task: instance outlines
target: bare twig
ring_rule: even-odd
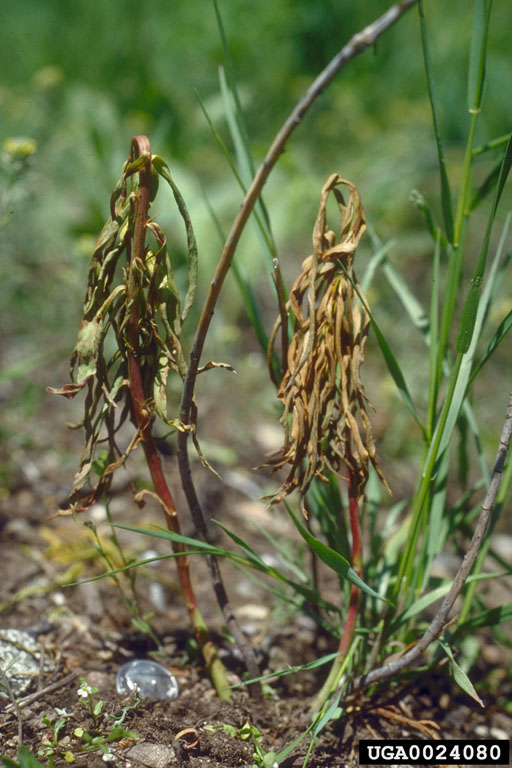
[[[218,604],[234,640],[242,655],[248,672],[251,678],[257,678],[261,674],[254,650],[239,626],[225,589],[218,560],[215,556],[208,554],[206,558],[212,584]],[[199,534],[205,542],[209,542],[209,536],[200,504],[192,477],[188,452],[187,432],[178,432],[177,452],[181,481],[194,524]],[[258,685],[249,686],[250,694],[257,697],[261,694]],[[183,411],[179,416],[183,420]]]
[[[430,644],[440,636],[447,622],[448,615],[468,576],[473,566],[481,547],[493,506],[500,486],[505,459],[512,436],[512,394],[511,392],[491,479],[477,522],[475,530],[467,552],[450,588],[438,612],[423,636],[414,647],[398,659],[392,661],[356,679],[349,688],[351,694],[370,685],[392,677],[419,659],[422,654]]]
[[[226,241],[204,304],[191,352],[182,395],[181,408],[182,418],[185,413],[187,424],[192,404],[196,377],[205,340],[214,312],[217,301],[243,230],[266,181],[278,159],[284,150],[285,144],[317,98],[347,63],[376,42],[378,38],[415,4],[418,0],[402,0],[391,7],[380,17],[360,32],[353,36],[317,77],[293,110],[277,134],[250,186]]]
[[[5,707],[5,712],[10,713],[16,709],[20,709],[50,693],[66,685],[78,676],[78,672],[73,672],[59,680],[46,686],[40,690],[32,694],[30,694]]]
[[[346,63],[370,46],[418,0],[403,0],[394,5],[383,15],[352,38],[331,61],[315,80],[291,113],[277,134],[247,193],[226,241],[205,301],[191,350],[181,399],[180,418],[184,424],[190,424],[196,377],[206,337],[226,275],[230,267],[240,237],[265,183],[270,173],[284,149],[286,142],[316,99],[339,72]],[[195,526],[199,533],[207,539],[206,525],[193,483],[187,451],[188,431],[178,435],[178,456],[183,487]],[[216,558],[208,557],[208,563],[217,598],[230,628],[244,655],[248,667],[253,669],[252,676],[257,676],[252,649],[238,628],[225,592]]]

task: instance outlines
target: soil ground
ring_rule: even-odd
[[[27,630],[39,643],[45,657],[26,697],[18,700],[18,709],[5,698],[0,701],[0,754],[16,757],[20,732],[25,745],[36,754],[52,736],[43,716],[52,723],[64,718],[54,756],[55,767],[66,765],[66,752],[73,765],[95,768],[105,764],[101,750],[83,751],[84,735],[107,737],[114,717],[136,701],[116,692],[115,679],[118,667],[129,659],[147,657],[157,646],[133,624],[119,588],[109,578],[67,588],[64,584],[104,572],[106,566],[94,547],[93,537],[83,518],[54,514],[65,503],[71,476],[69,471],[80,451],[80,439],[75,432],[65,433],[52,406],[38,424],[38,434],[29,446],[20,446],[3,461],[10,468],[0,514],[1,609],[0,627]],[[261,754],[282,751],[310,725],[308,706],[327,668],[273,679],[264,699],[251,698],[244,687],[233,689],[233,703],[221,702],[215,695],[207,673],[195,652],[193,637],[179,592],[173,560],[165,560],[139,570],[133,595],[128,577],[119,576],[125,597],[136,598],[142,617],[152,612],[151,625],[165,655],[159,657],[179,681],[179,698],[160,701],[144,699],[126,713],[123,726],[139,738],[126,736],[108,745],[117,766],[158,768],[183,765],[192,768],[267,765]],[[424,675],[392,684],[356,699],[342,718],[331,721],[318,737],[308,764],[320,768],[358,765],[358,742],[366,738],[420,738],[455,739],[510,738],[512,721],[507,701],[512,700],[512,682],[504,672],[512,664],[507,651],[483,635],[472,677],[485,704],[485,709],[452,684],[446,666]],[[222,564],[225,581],[241,626],[257,650],[262,673],[270,673],[311,660],[334,649],[333,641],[317,633],[312,621],[277,604],[272,595],[228,564]],[[251,478],[231,466],[222,483],[200,467],[197,473],[203,502],[210,513],[245,538],[265,557],[276,557],[266,539],[254,529],[254,521],[301,552],[284,517],[256,501]],[[135,461],[125,479],[116,480],[109,509],[115,521],[143,527],[164,524],[151,499],[142,510],[134,504],[129,482],[134,478],[143,483],[144,471]],[[223,634],[223,621],[213,600],[206,567],[194,559],[193,570],[198,599],[234,683],[240,682],[242,670],[239,658]],[[117,530],[125,556],[138,557],[168,552],[164,541]],[[102,504],[88,513],[113,560],[119,564],[119,556],[109,539],[111,532]],[[77,694],[81,676],[99,691],[93,697],[105,703],[95,721]],[[309,742],[307,735],[279,765],[287,767],[303,765]],[[163,445],[165,466],[173,487],[178,487],[175,457]],[[323,586],[325,597],[337,600],[335,586],[327,580]],[[252,454],[242,457],[245,467],[257,463]],[[212,532],[221,544],[227,541],[213,525]],[[59,450],[50,445],[54,434],[59,434]]]

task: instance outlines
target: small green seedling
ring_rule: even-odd
[[[125,729],[122,724],[128,712],[138,706],[140,699],[136,699],[135,703],[122,708],[121,716],[107,715],[113,721],[106,736],[100,733],[100,720],[104,707],[105,702],[100,699],[96,701],[94,697],[98,692],[98,688],[88,684],[84,677],[79,679],[81,683],[77,693],[90,713],[94,720],[94,731],[92,735],[81,726],[74,729],[73,735],[82,741],[81,751],[100,750],[103,754],[103,760],[107,762],[116,759],[108,745],[123,739],[137,740],[140,736],[136,732]]]
[[[251,768],[278,768],[278,765],[275,752],[266,752],[261,745],[261,733],[257,727],[247,721],[242,728],[238,729],[231,724],[225,723],[218,728],[212,725],[205,725],[203,729],[213,733],[218,730],[228,734],[233,738],[238,738],[243,741],[247,741],[251,738],[255,751],[252,758],[256,761]]]

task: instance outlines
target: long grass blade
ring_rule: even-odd
[[[421,613],[431,605],[444,597],[449,591],[452,585],[451,580],[434,589],[416,600],[401,614],[392,621],[389,628],[392,635],[401,627],[405,625],[413,618]],[[511,575],[510,571],[496,573],[490,573],[472,574],[466,579],[466,584],[488,580],[499,579]],[[512,619],[512,603],[509,603],[510,611],[505,611],[501,620],[506,622],[508,614]],[[463,631],[463,627],[472,623],[478,617],[474,617],[464,624],[460,625],[457,631]],[[485,611],[477,616],[484,614],[491,614],[496,617],[503,614],[492,614],[492,611]]]
[[[482,145],[477,146],[473,150],[473,157],[475,157],[490,151],[492,151],[506,145],[510,139],[511,135],[510,133],[504,135],[488,141]]]
[[[439,643],[448,657],[449,659],[454,678],[457,683],[466,693],[483,707],[485,707],[484,703],[478,695],[468,676],[455,660],[451,649],[447,643],[441,639],[439,639]]]
[[[512,601],[501,606],[485,610],[471,617],[457,628],[457,635],[470,632],[472,633],[484,628],[498,625],[507,622],[512,621]]]
[[[243,265],[234,260],[231,268],[241,294],[247,316],[263,351],[267,352],[268,346],[268,337],[263,322],[262,314],[255,294],[250,283]],[[206,193],[204,195],[206,204],[216,229],[221,245],[225,242],[225,235],[218,217]],[[275,361],[277,365],[277,358],[274,352]]]
[[[223,22],[217,0],[213,0],[214,7],[226,65],[226,75],[221,67],[219,71],[221,92],[223,96],[226,115],[231,135],[234,143],[242,178],[247,187],[255,176],[255,167],[252,155],[246,123],[237,87],[232,58],[230,53]],[[262,239],[267,257],[271,261],[277,254],[271,231],[270,219],[262,198],[261,194],[254,208],[261,220],[259,224],[259,232]]]
[[[297,529],[312,551],[316,553],[320,559],[342,578],[346,579],[363,591],[373,597],[390,604],[390,601],[380,595],[362,580],[352,568],[349,562],[337,552],[312,535],[300,522],[289,506],[285,503],[286,509]]]
[[[446,235],[449,241],[453,243],[453,236],[454,232],[451,193],[441,137],[439,115],[429,44],[423,5],[422,0],[420,0],[418,5],[423,52],[427,86],[431,107],[433,125],[437,147],[441,190],[441,204]]]
[[[471,385],[489,359],[504,339],[512,326],[512,309],[500,323],[489,343],[484,354],[474,368],[468,383],[468,386],[472,386]]]

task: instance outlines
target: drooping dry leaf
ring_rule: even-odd
[[[71,383],[59,388],[47,388],[48,392],[71,398],[86,388],[83,426],[85,430],[85,448],[72,484],[71,501],[83,510],[108,490],[114,471],[124,463],[141,438],[140,428],[124,452],[116,444],[116,434],[126,419],[133,416],[128,371],[128,357],[134,343],[127,330],[135,302],[137,306],[137,326],[136,352],[142,373],[145,399],[142,404],[149,423],[157,416],[174,429],[195,431],[195,422],[186,425],[168,415],[167,380],[171,372],[185,377],[186,365],[180,342],[182,324],[192,304],[197,278],[197,247],[188,210],[166,164],[159,156],[150,154],[149,142],[146,138],[146,150],[134,159],[131,152],[110,198],[110,216],[100,233],[90,263],[81,324],[75,349],[70,362]],[[161,176],[171,188],[186,230],[188,253],[188,285],[183,309],[168,250],[166,236],[155,220],[147,216],[143,226],[150,246],[145,243],[143,257],[134,257],[135,202],[139,193],[138,172],[149,166],[154,180]],[[93,478],[99,446],[106,447],[107,461],[99,477]],[[135,297],[130,298],[130,285],[138,285]],[[150,205],[158,186],[153,183]],[[90,492],[83,489],[88,483],[92,486]]]
[[[367,410],[368,404],[360,374],[370,317],[357,296],[353,260],[359,242],[366,229],[363,207],[357,187],[333,173],[327,181],[322,190],[319,210],[313,232],[313,251],[302,264],[302,271],[292,287],[285,311],[292,317],[295,330],[289,345],[282,345],[288,351],[277,395],[285,407],[281,420],[285,433],[284,447],[266,463],[275,469],[289,467],[287,478],[270,502],[277,502],[298,488],[302,498],[306,493],[314,476],[325,479],[325,470],[331,470],[338,474],[350,473],[357,498],[362,495],[368,476],[368,465],[372,463],[383,483],[387,486],[375,455],[375,445]],[[328,227],[326,219],[326,203],[331,191],[336,200],[341,220],[339,237]],[[281,311],[270,338],[269,362],[278,332],[287,334]],[[349,198],[346,204],[340,190],[343,185],[349,189]]]

